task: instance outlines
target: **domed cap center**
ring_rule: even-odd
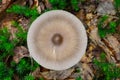
[[[63,41],[63,37],[59,34],[57,33],[53,35],[52,39],[52,43],[55,45],[61,45]]]

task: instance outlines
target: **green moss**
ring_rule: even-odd
[[[67,4],[66,0],[49,0],[49,1],[52,5],[53,8],[62,9],[66,9],[64,8],[68,5]]]
[[[0,79],[3,80],[12,80],[13,75],[13,71],[6,66],[4,62],[0,62]]]
[[[14,5],[12,5],[8,10],[7,8],[7,12],[10,13],[14,13],[20,15],[22,15],[28,18],[31,18],[33,20],[39,16],[39,14],[36,8],[34,8],[32,9],[26,6]]]
[[[18,75],[21,80],[30,80],[28,79],[33,80],[34,80],[32,75],[27,75],[29,74],[35,70],[35,69],[39,67],[39,64],[38,64],[33,60],[29,58],[23,58],[18,62],[20,63],[15,63],[13,60],[10,65],[11,65],[11,69],[13,70],[16,75]]]
[[[22,58],[19,63],[15,63],[15,62],[11,60],[9,61],[10,63],[9,68],[5,65],[6,63],[4,62],[8,56],[12,56],[11,57],[14,55],[14,51],[13,53],[15,47],[18,46],[20,46],[26,44],[27,31],[23,29],[23,28],[18,22],[14,21],[12,22],[12,26],[18,29],[16,33],[15,34],[16,38],[15,36],[15,39],[11,40],[10,39],[11,34],[7,28],[5,27],[1,29],[0,30],[0,36],[1,34],[0,39],[0,62],[2,61],[2,63],[0,63],[0,73],[1,71],[0,76],[4,76],[3,77],[3,78],[0,77],[1,80],[14,80],[10,78],[12,78],[12,75],[9,76],[9,74],[12,74],[13,73],[19,76],[20,80],[23,80],[25,75],[31,74],[29,73],[33,71],[38,67],[40,66],[34,61],[30,58]],[[6,76],[6,78],[4,78],[5,74]],[[27,80],[26,77],[25,80]],[[8,75],[8,78],[7,76]]]
[[[99,60],[95,59],[94,62],[95,65],[97,69],[96,71],[98,71],[96,73],[98,74],[96,75],[95,76],[94,80],[101,80],[102,77],[102,80],[112,80],[118,78],[120,78],[120,68],[118,67],[113,63],[106,62],[106,57],[105,53],[102,53]]]
[[[78,5],[79,4],[79,0],[71,0],[71,5],[74,10],[77,11],[80,9]]]
[[[44,78],[39,78],[39,80],[44,80]]]
[[[12,21],[12,26],[16,27],[18,30],[15,34],[16,38],[13,40],[16,41],[17,45],[26,45],[27,37],[27,31],[23,29],[23,28],[18,22],[14,21]]]
[[[70,8],[74,10],[74,11],[78,11],[79,10],[79,6],[77,5],[82,1],[80,0],[69,0],[71,1],[65,0],[49,0],[49,2],[53,5],[51,6],[55,9],[62,9],[67,10],[67,8]]]
[[[82,78],[80,77],[78,77],[74,80],[82,80]]]
[[[119,11],[120,9],[120,0],[114,0],[114,5],[117,11]]]
[[[17,73],[21,76],[22,76],[30,72],[31,70],[30,66],[31,66],[29,62],[28,64],[28,61],[24,59],[21,59],[19,63],[17,64],[16,69]]]
[[[15,43],[11,40],[9,40],[10,36],[10,34],[7,28],[5,27],[1,29],[0,32],[0,61],[3,61],[5,57],[6,58],[8,56],[12,56],[13,54],[13,50],[15,45],[12,43]]]
[[[15,73],[21,78],[22,78],[26,75],[33,71],[38,67],[39,67],[39,63],[38,65],[35,61],[32,61],[32,63],[30,58],[22,58],[19,62],[18,64],[12,61],[11,63],[11,67],[14,71],[14,73]]]
[[[15,23],[11,24],[19,30],[15,33],[16,38],[15,38],[11,40],[10,41],[11,34],[6,27],[5,27],[1,29],[0,30],[0,36],[1,34],[0,39],[0,53],[1,51],[0,56],[0,61],[4,59],[5,57],[10,55],[11,56],[15,53],[13,52],[16,45],[25,45],[27,36],[27,31],[22,28],[24,27],[20,26],[20,24],[14,21],[14,22]]]
[[[110,34],[115,33],[117,25],[117,23],[113,21],[109,22],[110,23],[106,26],[104,26],[105,21],[110,17],[106,15],[105,15],[103,16],[99,19],[98,23],[97,27],[98,25],[98,32],[100,37],[103,38],[108,34]]]
[[[35,80],[34,76],[30,75],[26,75],[24,78],[24,80]]]

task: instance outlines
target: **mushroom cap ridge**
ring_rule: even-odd
[[[62,10],[53,10],[42,14],[32,23],[30,28],[29,29],[27,37],[27,43],[31,58],[32,56],[34,60],[42,66],[49,69],[56,70],[64,70],[69,68],[73,66],[78,63],[84,54],[85,54],[87,46],[87,36],[86,31],[84,26],[79,19],[72,14],[66,11]],[[52,34],[58,33],[57,32],[61,34],[63,37],[63,43],[59,46],[63,46],[62,47],[56,46],[54,47],[53,45],[55,44],[50,43],[53,41],[48,41]],[[57,48],[59,52],[57,53],[55,53],[54,50],[57,52]],[[66,49],[69,48],[71,48],[70,49]],[[69,50],[70,50],[72,51],[70,52]],[[66,45],[69,44],[68,46]],[[68,51],[69,53],[66,52]],[[75,39],[74,37],[75,35]],[[53,50],[51,50],[52,48]],[[53,51],[53,53],[51,52]],[[48,27],[45,27],[46,26]],[[54,29],[51,29],[52,28]],[[47,35],[49,36],[46,36]],[[69,38],[71,39],[68,39]],[[44,42],[45,41],[47,42]],[[75,45],[72,45],[73,44]]]

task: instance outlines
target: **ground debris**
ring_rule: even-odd
[[[0,13],[7,9],[10,4],[12,0],[2,0],[2,4],[0,4]]]
[[[82,73],[81,72],[83,80],[93,80],[94,75],[92,70],[89,65],[84,63],[83,65],[82,63],[82,69],[81,71]]]
[[[73,13],[82,21],[85,26],[88,37],[88,46],[85,54],[82,58],[80,62],[71,68],[66,70],[60,71],[55,71],[43,68],[42,66],[38,67],[37,69],[30,73],[31,74],[36,78],[38,79],[43,76],[44,80],[75,80],[75,78],[80,77],[84,80],[94,80],[93,78],[98,74],[96,73],[95,75],[95,70],[93,61],[94,57],[95,59],[99,59],[100,57],[100,55],[103,51],[106,55],[107,61],[110,62],[117,64],[115,65],[119,67],[120,67],[120,24],[116,29],[116,30],[115,34],[111,34],[107,35],[106,36],[105,38],[101,38],[98,33],[98,26],[97,26],[99,19],[102,15],[107,15],[109,16],[108,20],[105,21],[103,27],[108,25],[111,21],[115,21],[120,17],[116,16],[116,12],[114,7],[113,0],[82,0],[86,2],[81,2],[80,5],[80,10],[77,12],[76,12],[69,10]],[[0,28],[7,27],[10,33],[11,33],[10,38],[10,40],[12,40],[16,38],[15,33],[17,32],[17,28],[12,26],[12,21],[15,21],[19,23],[22,28],[27,32],[31,23],[30,20],[31,19],[24,16],[14,14],[10,13],[9,14],[5,12],[5,10],[14,4],[24,6],[28,5],[27,6],[32,9],[32,8],[36,7],[39,14],[42,14],[44,12],[52,9],[52,7],[48,0],[6,0],[0,0],[3,2],[0,2]],[[14,54],[12,58],[12,60],[16,62],[17,64],[22,58],[26,57],[30,57],[29,54],[27,47],[26,47],[22,45],[17,45],[14,50]],[[19,80],[19,77],[15,75],[13,76],[15,80]],[[9,56],[7,57],[11,59],[11,56]],[[7,62],[10,59],[6,59]]]
[[[14,51],[13,62],[14,60],[17,64],[19,62],[21,58],[28,57],[29,57],[29,53],[26,47],[23,46],[19,46],[15,48]]]
[[[116,13],[115,9],[113,5],[112,1],[106,1],[108,0],[100,2],[97,8],[98,15],[110,15],[108,14],[112,15],[115,15]]]
[[[69,69],[61,71],[49,71],[40,73],[45,77],[45,78],[49,80],[52,79],[63,80],[70,76],[71,74],[74,70],[73,68],[71,69]]]

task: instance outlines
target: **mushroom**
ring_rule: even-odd
[[[31,57],[42,66],[49,69],[56,70],[64,70],[69,68],[78,63],[82,57],[85,53],[87,45],[87,38],[86,31],[83,25],[80,20],[70,13],[62,10],[53,10],[51,11],[47,11],[49,12],[44,13],[40,16],[32,23],[30,28],[28,32],[27,41],[28,47],[30,54]]]

